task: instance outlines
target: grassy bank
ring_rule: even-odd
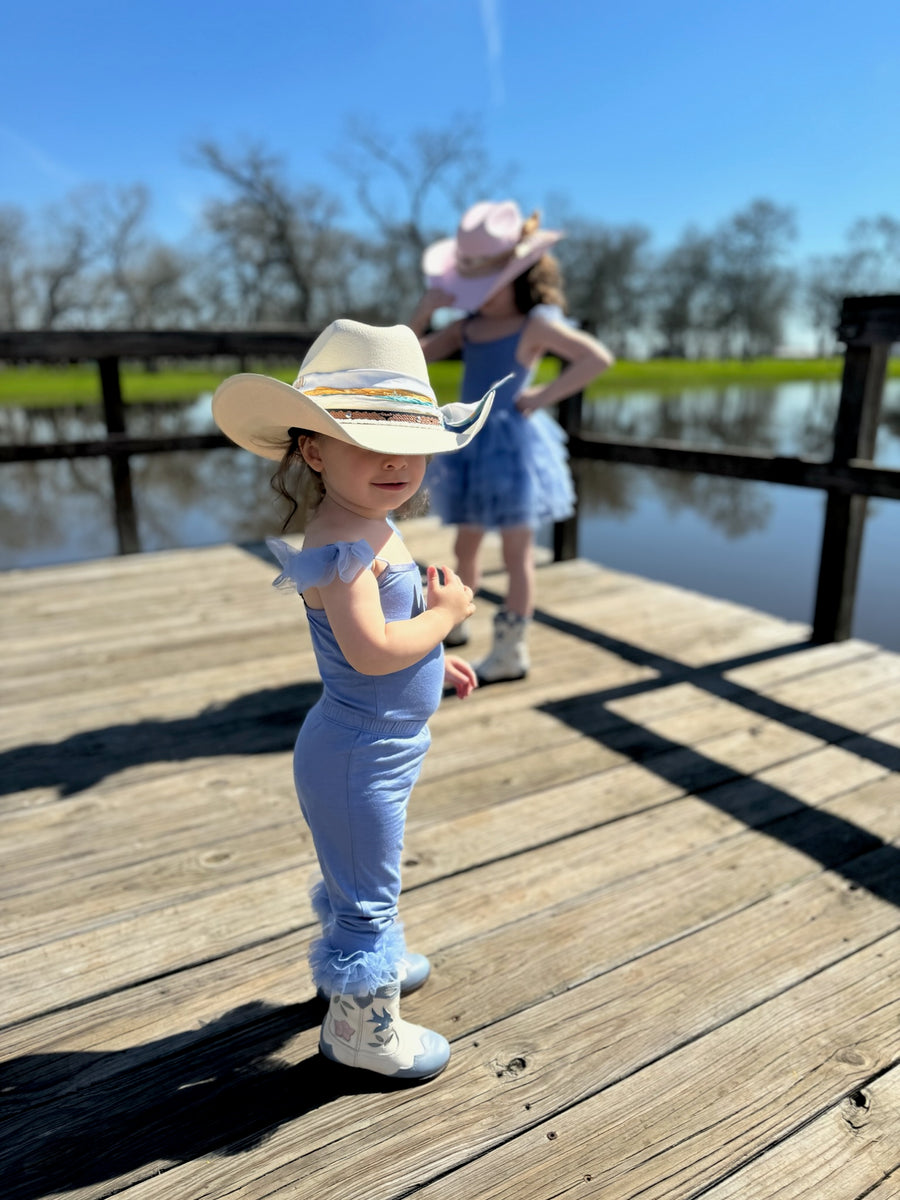
[[[694,361],[661,359],[645,362],[621,361],[587,389],[589,398],[630,390],[675,392],[690,388],[722,387],[732,385],[764,386],[796,381],[839,381],[843,359],[837,357],[825,359],[779,359]],[[62,367],[0,366],[0,404],[41,407],[99,403],[100,395],[97,368],[90,363]],[[230,369],[213,371],[199,365],[149,372],[138,366],[124,366],[122,373],[123,392],[126,402],[158,402],[191,400],[204,392],[211,392]],[[444,362],[431,365],[432,382],[442,402],[456,398],[461,367],[458,362]],[[257,365],[253,369],[291,381],[296,373],[296,365]],[[549,361],[540,368],[539,378],[550,378],[559,368]],[[889,375],[900,378],[900,358],[889,363]]]

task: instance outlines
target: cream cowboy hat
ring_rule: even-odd
[[[289,429],[297,428],[327,435],[381,453],[435,454],[457,450],[466,445],[483,425],[492,404],[494,388],[475,404],[454,403],[440,407],[429,382],[425,359],[417,337],[408,326],[375,327],[340,318],[321,331],[301,363],[299,375],[292,385],[264,375],[244,373],[229,377],[218,386],[211,401],[215,423],[234,443],[262,457],[280,461],[286,447]]]
[[[496,202],[482,201],[469,208],[460,220],[456,236],[433,243],[423,254],[422,267],[428,286],[452,292],[457,306],[470,312],[475,311],[493,294],[537,262],[550,246],[564,236],[563,232],[539,229],[537,213],[523,221],[519,207],[513,200]]]

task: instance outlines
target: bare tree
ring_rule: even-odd
[[[230,199],[209,201],[203,219],[212,236],[212,261],[207,268],[207,275],[214,270],[220,281],[219,309],[228,309],[232,317],[251,325],[267,322],[293,322],[308,327],[332,317],[336,299],[345,300],[346,278],[354,271],[359,256],[354,238],[336,227],[336,219],[341,210],[340,202],[317,185],[295,188],[287,181],[283,160],[257,144],[231,155],[212,142],[201,143],[196,150],[196,162],[213,172],[231,191]]]
[[[406,140],[398,141],[359,117],[348,120],[345,145],[335,159],[352,182],[357,202],[374,227],[375,239],[366,252],[371,270],[372,310],[384,319],[396,320],[411,310],[422,289],[421,256],[428,243],[455,230],[459,215],[474,202],[485,197],[510,174],[509,168],[494,171],[484,148],[479,121],[475,117],[458,116],[445,128],[415,130]]]
[[[649,231],[638,225],[614,227],[577,218],[564,221],[567,236],[553,248],[563,271],[566,292],[572,316],[591,332],[600,337],[618,354],[627,355],[630,337],[639,332],[645,324],[648,307],[648,264],[647,249],[650,238]]]
[[[846,249],[840,253],[812,258],[805,274],[804,291],[806,309],[818,337],[820,353],[834,352],[837,348],[835,334],[843,298],[850,295],[876,294],[900,291],[900,220],[885,214],[870,218],[859,218],[846,233]]]
[[[46,209],[37,235],[40,247],[34,272],[37,310],[35,323],[41,328],[92,324],[99,314],[98,280],[94,272],[103,254],[103,223],[98,218],[103,190],[100,185],[89,185],[72,191],[61,203]]]
[[[127,328],[170,326],[195,321],[196,309],[188,290],[190,264],[184,254],[154,238],[147,228],[151,194],[143,184],[102,192],[98,199],[97,218],[101,227],[99,241],[102,257],[97,276],[98,301],[108,323]]]
[[[793,273],[782,263],[788,244],[797,235],[793,211],[766,199],[757,199],[721,225],[712,236],[712,290],[710,308],[706,322],[720,337],[720,354],[749,356],[772,352],[781,340],[783,325],[790,305],[794,284]]]
[[[710,291],[713,274],[713,246],[711,237],[694,229],[688,229],[677,244],[661,257],[653,273],[652,289],[655,325],[663,340],[662,352],[667,356],[685,358],[702,353],[704,338],[703,327],[710,302]]]
[[[0,211],[0,327],[8,329],[21,328],[28,324],[33,298],[32,294],[33,274],[26,216],[22,210],[13,206],[1,206]]]

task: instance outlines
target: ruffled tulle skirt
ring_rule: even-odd
[[[478,435],[463,450],[434,456],[428,467],[425,484],[430,498],[430,509],[446,524],[469,524],[491,529],[527,525],[535,528],[545,523],[566,519],[574,513],[575,495],[565,442],[567,438],[557,422],[542,409],[525,418],[512,406],[495,409]]]

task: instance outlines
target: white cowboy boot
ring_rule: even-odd
[[[430,975],[430,962],[426,956],[410,951],[406,951],[398,963],[398,981],[400,985],[401,997],[417,990],[424,985]]]
[[[403,1020],[399,1011],[400,991],[398,982],[392,982],[365,996],[333,995],[320,1033],[319,1050],[326,1058],[343,1065],[368,1070],[393,1078],[423,1081],[438,1075],[446,1066],[450,1057],[450,1047],[443,1035]]]
[[[463,621],[453,626],[443,640],[444,646],[451,648],[466,645],[470,638],[470,632],[468,619],[464,619]]]
[[[503,609],[495,614],[493,628],[494,637],[492,649],[487,657],[473,665],[479,682],[484,684],[521,679],[527,675],[530,663],[526,640],[529,619]]]

